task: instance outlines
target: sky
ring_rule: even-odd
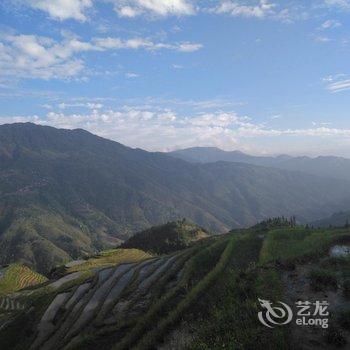
[[[350,0],[201,0],[0,0],[0,124],[19,122],[30,122],[62,128],[80,128],[127,145],[153,151],[164,151],[197,146],[213,146],[228,150],[239,150],[252,154],[331,155],[350,157]]]

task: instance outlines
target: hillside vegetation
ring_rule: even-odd
[[[145,230],[136,234],[122,244],[121,248],[136,248],[156,254],[164,254],[177,251],[178,250],[184,249],[197,240],[209,237],[209,233],[207,231],[196,225],[188,222],[185,220],[172,222]]]
[[[0,264],[15,262],[25,263],[45,275],[55,266],[114,247],[138,231],[167,222],[187,218],[212,232],[225,232],[230,229],[251,225],[267,217],[283,215],[297,215],[300,220],[313,220],[326,216],[347,206],[350,198],[350,186],[345,182],[275,169],[240,163],[193,164],[167,155],[128,148],[118,143],[101,138],[82,130],[63,130],[31,124],[0,125]]]
[[[274,350],[310,349],[310,344],[319,344],[319,348],[347,347],[350,334],[347,319],[347,306],[350,296],[350,259],[348,255],[334,257],[330,253],[333,247],[350,245],[350,232],[345,229],[329,229],[323,230],[300,227],[264,227],[259,226],[244,230],[237,230],[225,235],[206,238],[185,249],[171,254],[152,257],[133,262],[120,260],[114,266],[93,268],[84,271],[68,272],[57,280],[35,290],[29,295],[23,291],[17,298],[27,308],[7,315],[7,321],[0,321],[0,349],[83,349],[88,350],[157,349],[269,349]],[[274,302],[283,301],[292,307],[299,300],[326,300],[332,304],[329,329],[313,327],[306,333],[292,323],[273,329],[267,328],[260,323],[257,316],[260,309],[258,298]],[[29,307],[33,312],[25,312]]]

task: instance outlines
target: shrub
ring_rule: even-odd
[[[348,310],[340,313],[338,317],[338,321],[341,327],[347,330],[350,330],[350,310]]]
[[[327,343],[334,345],[338,347],[344,346],[346,343],[346,339],[342,331],[341,330],[334,327],[329,329],[326,335],[326,339]]]
[[[316,268],[318,269],[313,269],[310,273],[309,278],[310,276],[310,282],[311,286],[314,291],[320,291],[328,289],[337,289],[338,285],[337,278],[332,270],[322,269]]]
[[[343,293],[345,298],[350,299],[350,279],[346,279],[343,284]]]

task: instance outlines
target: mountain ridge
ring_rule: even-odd
[[[191,162],[205,163],[209,163],[221,161],[234,162],[241,162],[249,164],[270,167],[287,170],[296,171],[301,171],[313,175],[327,177],[344,180],[350,180],[350,159],[342,157],[332,156],[319,156],[315,157],[301,156],[294,157],[289,155],[265,156],[254,156],[238,151],[225,151],[215,147],[195,147],[174,151],[167,153],[171,156]]]
[[[342,212],[337,212],[328,217],[323,218],[312,222],[308,224],[315,227],[322,227],[320,228],[327,227],[348,227],[350,220],[350,211],[340,211]]]

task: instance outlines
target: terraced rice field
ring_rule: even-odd
[[[153,332],[157,332],[157,337],[166,332],[167,328],[176,321],[198,296],[203,290],[213,283],[217,275],[224,267],[231,253],[233,241],[228,239],[214,239],[181,252],[165,256],[153,257],[136,262],[125,262],[106,267],[95,267],[91,270],[92,274],[89,278],[82,278],[82,271],[74,272],[63,277],[47,286],[48,290],[55,291],[51,301],[42,313],[29,346],[30,350],[51,350],[80,348],[89,349],[96,349],[96,343],[99,349],[127,349],[135,347],[145,348],[149,346],[149,342],[154,342]],[[209,258],[210,262],[204,267],[203,262]]]
[[[24,308],[24,305],[21,305],[19,301],[9,297],[0,297],[0,310],[3,311],[11,311],[20,310]]]
[[[13,264],[1,270],[2,276],[0,279],[0,295],[3,295],[15,292],[26,287],[31,286],[42,283],[48,280],[43,276],[35,272],[29,268],[23,265],[17,264]]]
[[[0,316],[0,346],[2,350],[80,350],[127,350],[166,349],[209,350],[221,348],[230,349],[290,350],[289,344],[297,340],[303,343],[303,339],[298,336],[290,338],[290,329],[286,327],[272,331],[258,322],[257,313],[259,309],[258,299],[262,296],[268,300],[289,300],[292,306],[295,301],[285,281],[299,269],[303,272],[306,266],[326,264],[333,275],[334,258],[327,258],[329,250],[335,245],[344,244],[349,241],[349,232],[341,231],[302,230],[296,229],[274,230],[263,232],[250,230],[240,231],[200,241],[191,247],[169,255],[151,256],[133,252],[133,258],[139,257],[138,261],[130,260],[130,251],[123,252],[119,250],[117,263],[110,264],[115,251],[104,253],[87,268],[89,261],[83,263],[84,269],[69,272],[58,279],[27,293],[18,293],[20,301],[32,300],[27,309],[16,311],[12,322]],[[345,284],[350,275],[348,260],[339,260],[344,271],[337,271],[340,284]],[[308,280],[308,275],[300,275],[302,281]],[[339,291],[339,299],[344,298]],[[81,265],[72,264],[74,268]]]

